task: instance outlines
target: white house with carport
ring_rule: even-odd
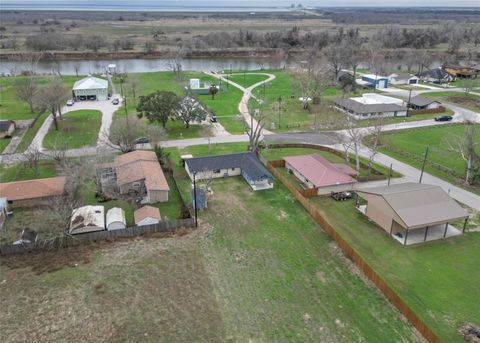
[[[125,229],[126,228],[126,224],[125,213],[123,209],[117,207],[113,207],[107,211],[106,218],[106,228],[108,231],[115,230]]]
[[[98,100],[103,101],[108,100],[108,81],[89,75],[89,76],[80,80],[76,81],[73,87],[72,91],[73,97],[75,101],[92,100]]]

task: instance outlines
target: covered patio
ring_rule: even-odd
[[[454,226],[449,223],[431,226],[426,226],[425,228],[411,229],[407,229],[402,232],[400,231],[391,234],[392,237],[401,244],[406,246],[423,243],[431,241],[443,239],[452,237],[462,235],[462,231],[458,229]]]

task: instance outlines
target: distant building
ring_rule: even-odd
[[[347,165],[340,163],[332,163],[327,160],[318,154],[305,155],[284,157],[285,167],[289,173],[293,174],[306,188],[312,188],[316,189],[318,195],[325,195],[334,192],[348,191],[353,189],[353,185],[357,182],[352,176],[358,173]]]
[[[83,206],[72,211],[69,233],[72,234],[77,234],[90,232],[101,231],[105,230],[105,213],[104,206]]]
[[[429,82],[436,84],[446,84],[455,81],[455,77],[450,74],[446,72],[440,67],[438,68],[432,69],[422,72],[417,75],[422,81]]]
[[[205,95],[210,93],[210,87],[212,86],[212,82],[210,81],[205,81],[202,87],[200,80],[201,79],[195,78],[189,80],[189,88],[193,94],[201,94]],[[220,89],[219,85],[215,85],[219,91]]]
[[[76,101],[91,100],[99,100],[103,101],[108,100],[108,81],[106,80],[91,76],[85,78],[75,82],[72,90],[73,96]]]
[[[362,75],[361,80],[357,81],[359,84],[372,87],[376,89],[383,89],[388,88],[389,82],[388,78],[389,77],[372,74],[366,74]]]
[[[0,183],[0,195],[5,198],[7,198],[9,208],[28,207],[47,205],[55,198],[64,195],[66,179],[65,177],[52,177],[54,178],[49,178],[29,180],[4,183]]]
[[[441,107],[441,103],[438,101],[430,98],[419,96],[415,96],[410,99],[409,107],[415,110],[434,109]]]
[[[420,79],[416,76],[412,74],[404,73],[393,73],[388,77],[390,84],[397,85],[414,85],[418,84],[419,80]]]
[[[365,119],[375,117],[403,117],[407,115],[407,108],[402,104],[404,104],[403,100],[374,93],[366,93],[359,97],[354,97],[347,99],[339,99],[334,102],[334,108],[358,119]]]
[[[273,177],[260,162],[253,152],[246,152],[242,153],[191,158],[185,160],[185,168],[192,181],[194,173],[197,180],[235,176],[241,175],[253,190],[261,190],[273,188]]]
[[[137,209],[134,213],[134,217],[135,225],[140,226],[150,225],[157,224],[160,222],[161,218],[159,208],[147,205]]]
[[[477,76],[477,72],[474,68],[470,67],[454,65],[445,65],[442,67],[445,72],[451,75],[456,78],[469,79],[478,77]]]
[[[0,120],[0,138],[11,136],[15,129],[15,122],[11,120]]]

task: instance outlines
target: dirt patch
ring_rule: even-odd
[[[465,96],[457,95],[453,96],[451,96],[447,97],[447,101],[457,104],[470,107],[474,107],[478,109],[480,109],[480,100],[473,98]]]
[[[480,343],[480,327],[474,325],[470,323],[464,323],[459,326],[457,332],[463,337],[466,342],[473,343]]]

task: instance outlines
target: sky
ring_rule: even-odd
[[[300,3],[305,6],[328,7],[385,7],[480,7],[480,0],[302,0],[298,0],[294,1],[290,0],[265,0],[261,1],[255,0],[211,0],[207,1],[203,0],[138,0],[134,1],[110,0],[78,0],[73,3],[83,6],[91,5],[96,6],[122,4],[150,6],[160,7],[165,6],[180,6],[184,7],[193,6],[206,6],[210,7],[217,6],[224,7],[249,6],[253,7],[276,6],[288,6],[292,3]],[[0,4],[11,6],[17,5],[21,6],[30,5],[46,5],[50,8],[56,4],[63,5],[67,4],[71,5],[73,1],[65,0],[1,0]]]

